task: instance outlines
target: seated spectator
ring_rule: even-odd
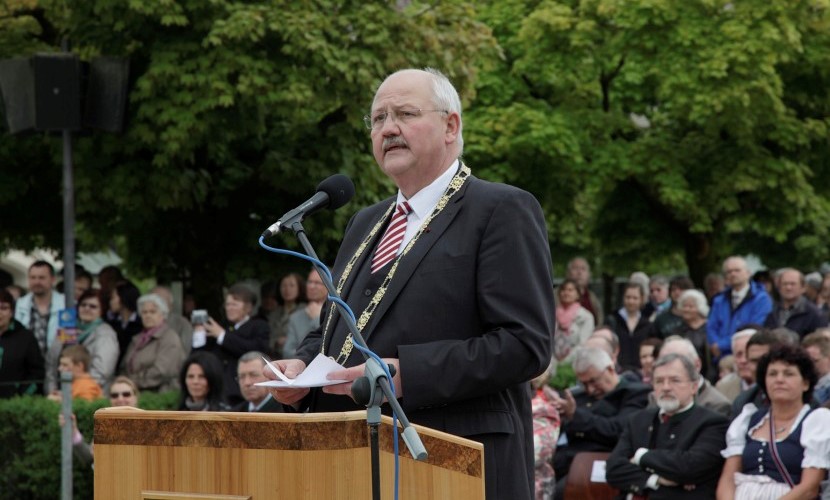
[[[122,376],[117,376],[112,383],[109,392],[109,397],[110,405],[114,407],[138,407],[138,403],[139,391],[133,382],[129,378]],[[87,443],[78,428],[75,415],[72,415],[73,433],[72,441],[73,443],[73,455],[78,462],[85,466],[91,466],[93,462],[93,442]],[[59,414],[59,424],[61,428],[64,424],[63,414]]]
[[[742,391],[748,389],[754,382],[754,367],[750,368],[747,363],[746,354],[746,346],[750,338],[762,328],[756,325],[748,325],[734,334],[731,341],[731,346],[736,368],[735,374],[727,375],[717,382],[716,387],[728,400],[734,401]]]
[[[592,314],[579,303],[579,292],[577,284],[572,280],[566,279],[559,286],[557,292],[558,303],[556,305],[556,327],[554,332],[553,363],[555,372],[555,366],[562,362],[570,364],[573,358],[576,348],[583,344],[594,331],[594,319]]]
[[[758,361],[757,374],[758,384],[769,405],[761,408],[749,402],[730,426],[726,438],[726,446],[722,453],[726,460],[717,489],[718,499],[817,498],[819,486],[830,467],[830,411],[824,408],[812,409],[809,404],[817,377],[810,359],[799,347],[781,346],[765,355]]]
[[[15,300],[12,294],[4,289],[0,291],[0,353],[0,399],[10,398],[16,395],[40,393],[39,386],[42,382],[44,377],[44,360],[34,334],[14,318]]]
[[[804,296],[805,288],[805,277],[800,271],[790,268],[785,268],[778,273],[778,290],[780,298],[766,318],[764,326],[768,328],[784,327],[796,332],[802,338],[806,335],[828,325],[827,320],[816,306]]]
[[[816,299],[816,305],[824,316],[826,318],[830,321],[830,271],[824,275],[819,293]]]
[[[652,499],[713,498],[724,459],[718,454],[724,445],[724,437],[728,424],[727,418],[695,403],[696,386],[703,380],[697,367],[681,354],[668,354],[660,357],[654,367],[654,396],[658,406],[636,412],[624,425],[621,437],[607,461],[606,477],[609,484],[627,493]]]
[[[88,366],[88,371],[102,389],[106,390],[115,374],[117,360],[119,356],[118,340],[114,331],[102,318],[103,301],[99,290],[91,289],[83,293],[77,305],[78,314],[78,329],[76,343],[83,346],[89,354],[91,360]],[[58,363],[65,344],[57,337],[48,350],[46,360],[46,387],[47,395],[58,391]]]
[[[797,334],[779,329],[774,330],[761,330],[752,336],[747,343],[746,353],[747,359],[746,369],[752,376],[750,386],[739,394],[733,403],[731,413],[733,418],[740,414],[744,406],[748,403],[754,403],[757,408],[765,407],[769,404],[756,378],[758,364],[761,358],[773,349],[783,346],[797,347],[799,343]]]
[[[680,300],[681,296],[685,291],[693,289],[694,285],[690,278],[686,276],[676,276],[669,281],[669,296],[671,300],[671,304],[669,308],[657,315],[653,322],[653,328],[652,335],[664,339],[669,336],[675,334],[677,329],[683,325],[683,319],[680,308],[681,306]],[[707,315],[708,313],[708,304],[707,306]]]
[[[550,366],[546,371],[531,381],[531,387],[534,391],[534,395],[531,401],[533,421],[535,477],[535,500],[551,500],[555,492],[556,482],[553,460],[560,431],[560,418],[553,401],[554,390],[548,385],[552,371]]]
[[[290,315],[296,311],[305,307],[305,292],[306,288],[304,279],[299,273],[291,273],[280,279],[279,292],[277,298],[278,306],[269,315],[268,320],[270,331],[269,345],[275,357],[284,358],[283,350],[287,337],[288,322]]]
[[[734,355],[729,355],[722,357],[718,363],[718,381],[730,375],[737,373],[737,367]]]
[[[686,338],[695,346],[702,364],[702,375],[708,379],[715,380],[715,371],[712,365],[711,352],[708,345],[706,328],[709,306],[703,293],[697,290],[691,289],[683,292],[678,299],[682,320],[680,325],[674,330],[673,334]]]
[[[811,272],[804,277],[805,287],[804,295],[812,304],[816,305],[821,291],[823,278],[820,272]]]
[[[179,410],[190,411],[228,411],[229,407],[223,399],[223,385],[224,371],[221,363],[217,357],[210,352],[202,351],[195,351],[185,360],[180,373],[180,385],[182,389]]]
[[[283,412],[283,406],[273,398],[268,388],[256,386],[256,383],[268,381],[262,372],[265,367],[264,354],[257,351],[252,351],[242,355],[239,359],[237,373],[237,378],[241,394],[245,400],[232,408],[233,411],[244,412],[259,412],[268,413]]]
[[[141,294],[137,287],[130,281],[120,281],[110,290],[110,295],[107,299],[109,308],[106,316],[106,320],[116,333],[120,352],[117,362],[117,366],[121,365],[123,357],[134,335],[139,333],[144,329],[137,311],[137,301]]]
[[[604,350],[583,347],[578,349],[573,364],[574,371],[584,390],[565,391],[564,398],[553,392],[551,396],[562,420],[562,429],[565,439],[561,439],[554,456],[554,464],[557,480],[556,495],[558,499],[563,495],[569,469],[575,455],[583,451],[611,451],[617,443],[625,421],[635,412],[646,407],[651,388],[643,384],[630,382],[617,375],[611,359]]]
[[[639,357],[641,366],[640,373],[640,379],[645,384],[651,385],[652,375],[652,369],[656,356],[659,352],[663,342],[661,339],[655,337],[651,337],[644,340],[640,346],[640,355]]]
[[[705,377],[701,376],[695,383],[696,392],[695,395],[697,404],[709,410],[723,415],[727,418],[730,414],[731,402],[716,389]],[[702,364],[697,350],[688,339],[677,336],[671,336],[666,339],[661,348],[659,355],[661,357],[675,354],[683,356],[690,361],[700,374],[702,368]],[[653,406],[658,403],[652,399],[649,404]]]
[[[669,281],[665,276],[659,275],[653,275],[649,282],[649,294],[648,299],[642,308],[642,314],[649,322],[653,322],[659,314],[669,310],[672,304],[669,294]]]
[[[256,293],[245,284],[236,284],[230,287],[225,298],[224,308],[226,320],[223,325],[209,317],[204,327],[207,335],[206,345],[193,351],[203,350],[213,353],[223,366],[223,391],[222,400],[232,406],[244,401],[236,382],[237,366],[239,357],[249,351],[266,352],[269,335],[268,325],[265,320],[250,317],[256,304]]]
[[[67,372],[72,374],[72,389],[71,393],[73,399],[83,399],[89,401],[93,401],[102,397],[103,393],[101,387],[91,376],[88,371],[88,367],[90,363],[90,356],[86,349],[81,345],[69,345],[61,352],[59,362],[59,372]],[[61,402],[60,391],[49,395],[50,399]]]
[[[185,355],[190,353],[192,346],[193,327],[189,321],[181,314],[174,311],[174,299],[172,291],[168,287],[159,285],[154,287],[151,292],[161,297],[167,305],[169,311],[165,321],[170,328],[175,332],[181,341]]]
[[[813,397],[818,404],[822,405],[830,400],[830,339],[820,333],[811,333],[804,338],[801,346],[812,361],[818,377],[817,383],[813,393]]]
[[[319,326],[322,307],[327,297],[327,291],[316,269],[311,269],[306,282],[306,298],[307,302],[304,308],[298,309],[291,314],[288,321],[286,342],[283,348],[283,354],[285,358],[295,358],[296,350],[308,334]]]
[[[600,327],[586,340],[582,347],[595,348],[605,351],[611,358],[616,373],[622,378],[630,382],[642,382],[640,371],[628,370],[624,370],[617,361],[620,351],[618,336],[606,327]]]
[[[642,294],[642,288],[636,284],[630,283],[626,285],[623,298],[624,306],[614,313],[608,316],[606,323],[617,336],[620,343],[620,349],[619,362],[624,370],[636,371],[640,368],[639,361],[639,346],[642,341],[649,336],[651,329],[651,324],[641,310],[645,298]]]
[[[121,371],[128,377],[132,379],[141,390],[159,392],[164,392],[179,389],[177,377],[186,356],[179,336],[166,322],[168,311],[167,302],[158,294],[148,294],[140,297],[137,302],[143,328],[140,334],[133,336],[122,362]]]

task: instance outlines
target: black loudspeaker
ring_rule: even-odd
[[[127,58],[109,57],[100,57],[92,61],[89,65],[86,98],[83,120],[84,126],[111,132],[121,132],[124,126],[129,70],[129,62]]]
[[[0,60],[0,93],[4,106],[0,107],[0,111],[5,108],[5,122],[11,134],[14,134],[35,128],[35,108],[34,75],[31,60],[27,58]]]
[[[67,129],[73,131],[81,130],[81,100],[80,83],[81,71],[80,62],[77,55],[68,53],[35,54],[33,60],[35,83],[35,123],[38,130],[46,131]]]

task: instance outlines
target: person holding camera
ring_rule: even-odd
[[[256,294],[245,284],[235,284],[229,288],[224,305],[227,326],[222,325],[208,316],[204,324],[205,340],[204,346],[196,346],[198,335],[201,329],[194,327],[194,351],[204,350],[215,354],[223,364],[223,373],[224,401],[233,406],[244,401],[235,379],[239,357],[250,351],[267,352],[269,337],[269,328],[266,321],[250,316],[256,304]]]

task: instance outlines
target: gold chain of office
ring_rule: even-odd
[[[401,258],[407,254],[433,219],[442,212],[452,198],[460,189],[471,173],[470,169],[462,164],[460,169],[453,178],[433,210],[401,253],[394,261],[383,281],[364,311],[360,315],[356,324],[358,330],[362,332],[385,295],[389,284],[394,276]],[[363,241],[346,265],[337,285],[337,293],[340,295],[356,263],[369,245],[375,236],[385,225],[396,204],[394,201]],[[338,356],[335,360],[339,364],[343,365],[349,357],[354,346],[351,331],[347,336]],[[323,332],[320,352],[325,356],[326,337],[330,331],[335,310],[337,305],[332,303],[328,312],[325,326]]]

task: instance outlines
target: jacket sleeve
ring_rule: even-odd
[[[611,416],[598,415],[584,407],[577,407],[573,417],[567,428],[567,433],[581,433],[591,437],[592,441],[602,444],[610,448],[614,447],[618,441],[626,422],[633,414],[647,406],[650,389],[646,387],[635,387],[626,389],[628,391],[617,412]]]
[[[178,375],[185,358],[185,354],[178,335],[172,330],[168,329],[159,337],[156,347],[156,353],[152,363],[141,377],[149,387],[159,387],[159,391],[163,391],[177,389],[179,384],[178,379]]]
[[[724,461],[719,452],[725,447],[725,436],[728,426],[728,421],[722,416],[712,416],[708,425],[701,426],[700,431],[688,449],[682,450],[656,449],[648,451],[640,458],[640,464],[646,471],[655,473],[662,477],[680,484],[695,484],[717,477]]]
[[[225,336],[221,345],[221,349],[238,358],[247,352],[254,351],[267,352],[268,348],[269,330],[266,322],[258,319],[251,319],[246,332],[241,329],[235,332],[226,332]]]
[[[723,335],[724,322],[726,318],[723,316],[729,314],[729,304],[725,302],[724,295],[720,294],[715,297],[707,324],[707,339],[709,344],[717,344],[722,353],[726,353],[731,352],[731,335]]]
[[[116,334],[108,324],[104,323],[97,328],[95,334],[94,349],[90,349],[91,359],[89,371],[90,375],[95,379],[102,388],[107,388],[114,376],[119,355],[119,346]]]
[[[768,294],[765,292],[759,294],[753,301],[750,316],[746,323],[758,323],[763,324],[772,311],[772,301]],[[741,326],[740,324],[735,326]]]
[[[633,441],[633,434],[631,430],[632,421],[628,421],[625,426],[622,434],[607,461],[606,468],[606,480],[612,486],[619,489],[623,492],[630,493],[635,493],[642,492],[646,487],[646,483],[650,475],[638,466],[631,463],[630,460],[636,451]]]

